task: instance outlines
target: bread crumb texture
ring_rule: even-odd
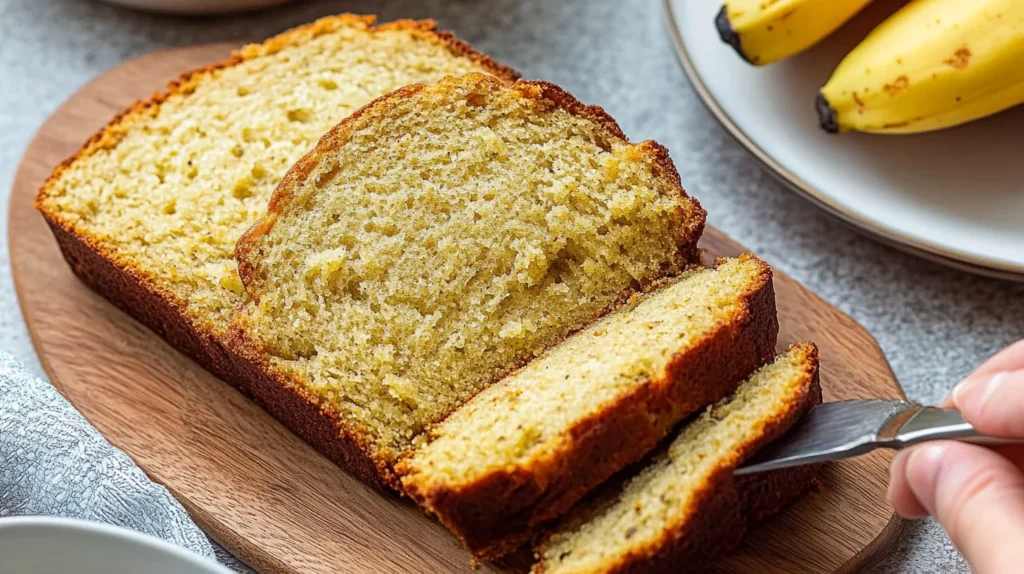
[[[391,90],[414,83],[434,83],[445,76],[488,71],[478,58],[456,55],[451,45],[431,30],[432,22],[405,22],[373,29],[373,18],[347,15],[323,19],[258,45],[244,47],[230,65],[199,72],[181,83],[159,104],[138,107],[112,126],[48,184],[38,202],[41,209],[146,280],[179,301],[193,323],[219,333],[227,327],[234,306],[244,298],[232,253],[237,239],[264,212],[271,193],[288,169],[331,127],[363,105]]]
[[[535,573],[558,574],[608,572],[631,559],[652,555],[662,544],[674,542],[673,533],[683,532],[688,520],[693,519],[699,499],[722,469],[738,466],[741,454],[758,440],[768,426],[799,405],[810,390],[817,368],[817,352],[812,344],[793,346],[742,384],[733,395],[717,403],[685,426],[676,438],[653,458],[652,462],[613,493],[607,493],[572,513],[541,547]]]
[[[662,147],[652,143],[630,144],[601,110],[584,107],[553,85],[525,82],[509,87],[489,77],[475,74],[446,80],[432,88],[409,88],[378,101],[336,128],[282,185],[272,202],[271,214],[238,244],[246,288],[259,303],[242,320],[244,330],[274,356],[273,365],[313,391],[328,408],[359,424],[377,451],[392,459],[407,449],[422,432],[476,392],[596,318],[622,297],[690,264],[705,216],[697,203],[685,195]]]
[[[484,390],[430,433],[436,438],[410,458],[405,483],[416,491],[455,490],[493,472],[530,469],[538,459],[559,455],[559,449],[573,444],[573,431],[581,420],[603,413],[641,385],[666,385],[667,369],[675,354],[688,352],[716,330],[744,315],[746,294],[761,286],[765,265],[753,257],[723,261],[717,269],[703,269],[691,272],[654,293],[638,298],[641,302],[617,311],[563,342],[515,374]]]

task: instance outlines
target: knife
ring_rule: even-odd
[[[927,406],[902,400],[868,399],[839,401],[815,406],[784,436],[765,447],[735,471],[733,475],[742,475],[825,461],[839,460],[864,454],[879,448],[901,449],[908,446],[932,440],[953,440],[987,445],[1016,444],[1024,441],[983,435],[964,419],[958,410]]]

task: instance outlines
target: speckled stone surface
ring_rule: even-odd
[[[928,403],[940,400],[957,380],[990,355],[1024,335],[1024,286],[971,276],[899,253],[852,231],[776,183],[706,112],[679,68],[663,25],[659,1],[647,0],[357,0],[337,2],[300,2],[265,12],[216,18],[194,19],[149,15],[85,0],[0,0],[0,190],[8,194],[16,166],[33,133],[62,101],[94,76],[128,59],[164,47],[240,38],[261,38],[324,14],[346,11],[378,13],[384,18],[432,17],[494,57],[519,69],[527,77],[556,81],[585,102],[604,106],[633,140],[655,139],[669,147],[688,190],[702,201],[712,223],[864,324],[877,338],[909,396]],[[969,572],[967,566],[938,527],[927,521],[912,525],[896,553],[886,558],[882,572]],[[7,248],[0,250],[0,348],[8,350],[41,375],[41,370],[24,327],[10,280]],[[6,213],[2,214],[0,235],[6,243]]]

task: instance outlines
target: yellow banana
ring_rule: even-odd
[[[853,131],[884,133],[913,133],[950,127],[992,114],[1024,102],[1024,0],[913,0],[878,27],[840,63],[818,95],[817,107],[822,127],[830,132]]]
[[[726,0],[716,19],[716,26],[723,41],[732,45],[747,62],[756,65],[763,65],[788,57],[804,50],[820,41],[869,4],[873,0]]]

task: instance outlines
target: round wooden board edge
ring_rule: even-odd
[[[833,573],[836,574],[851,574],[864,571],[881,563],[886,556],[896,549],[900,539],[910,522],[894,513],[886,526],[871,543],[867,545]]]
[[[20,219],[24,217],[42,217],[34,208],[35,193],[27,190],[34,190],[25,179],[25,163],[36,147],[41,145],[42,137],[53,120],[64,112],[81,94],[102,83],[110,74],[126,64],[136,64],[147,59],[188,52],[221,52],[226,57],[245,42],[238,40],[173,47],[146,53],[121,63],[100,74],[70,94],[39,127],[25,148],[12,181],[8,218],[8,246],[12,276],[19,307],[37,357],[50,381],[72,404],[47,355],[38,350],[43,346],[38,337],[34,313],[24,305],[22,293],[26,287],[22,281],[22,261],[14,247],[20,240],[17,232],[21,226]],[[867,545],[834,572],[839,573],[855,572],[870,567],[882,560],[887,552],[895,547],[908,522],[894,513],[883,530]],[[284,570],[271,564],[277,561],[261,556],[262,552],[243,541],[239,545],[239,538],[204,511],[189,504],[185,504],[193,518],[219,543],[230,549],[236,549],[255,565],[277,571]],[[873,336],[857,321],[787,276],[785,277],[830,307],[863,333],[879,351],[879,355],[892,373],[891,367]],[[726,241],[732,241],[726,235],[709,226],[708,231]],[[906,397],[894,374],[892,379],[899,394]],[[25,192],[17,193],[21,188],[26,188]]]

